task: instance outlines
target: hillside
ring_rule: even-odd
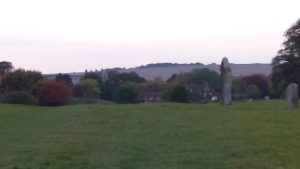
[[[220,73],[220,65],[216,64],[215,63],[206,65],[199,63],[184,64],[170,63],[159,63],[155,64],[149,64],[145,66],[141,66],[133,68],[126,69],[116,68],[115,70],[119,71],[120,72],[132,72],[132,71],[137,73],[142,77],[143,77],[149,80],[153,80],[157,77],[161,77],[163,81],[164,80],[167,80],[172,74],[177,73],[177,74],[181,72],[189,72],[195,69],[208,68],[217,72]],[[248,75],[255,74],[260,74],[269,75],[271,72],[272,66],[269,64],[253,63],[255,64],[231,64],[232,71],[234,76]],[[78,72],[80,73],[69,73],[69,74],[72,78],[74,83],[77,83],[80,79],[84,73],[82,72]],[[49,79],[54,79],[56,75],[57,74],[50,74],[46,75]]]
[[[124,71],[128,72],[132,71],[136,72],[141,76],[147,79],[152,80],[156,78],[156,77],[160,77],[164,80],[167,80],[172,74],[176,73],[185,72],[189,72],[195,69],[208,68],[217,72],[220,73],[220,65],[216,64],[212,64],[206,65],[200,63],[190,64],[175,64],[163,63],[165,64],[159,63],[161,64],[150,64],[145,66],[141,66],[136,68],[127,69]],[[255,74],[262,74],[267,75],[271,73],[272,68],[270,64],[265,64],[256,63],[252,64],[231,64],[232,72],[234,76],[248,75]]]

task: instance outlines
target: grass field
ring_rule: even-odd
[[[300,110],[285,111],[283,101],[261,101],[249,103],[236,103],[230,106],[224,107],[218,104],[178,104],[168,103],[125,105],[81,105],[58,107],[42,107],[11,105],[0,105],[0,169],[7,169],[293,169],[300,168]]]

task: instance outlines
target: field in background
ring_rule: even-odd
[[[251,103],[236,103],[230,106],[224,107],[216,103],[204,104],[183,104],[167,103],[124,105],[78,105],[59,107],[42,107],[11,105],[0,105],[0,169],[136,169],[194,169],[198,168],[209,169],[292,169],[300,168],[300,110],[289,111],[285,110],[283,101],[255,101]]]

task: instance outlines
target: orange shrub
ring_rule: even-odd
[[[66,83],[52,80],[42,80],[44,81],[40,81],[37,87],[37,96],[39,105],[44,106],[58,106],[63,105],[67,103],[71,97],[71,91],[69,87]]]

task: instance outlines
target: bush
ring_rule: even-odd
[[[119,103],[136,103],[138,102],[137,95],[138,97],[138,93],[133,87],[125,85],[124,85],[122,86],[118,89],[118,90],[116,94],[116,102]]]
[[[254,99],[258,99],[260,96],[261,95],[259,90],[257,86],[255,85],[249,85],[247,88],[247,93],[249,97]]]
[[[13,91],[31,91],[34,86],[35,86],[37,82],[44,79],[43,74],[42,76],[41,72],[33,71],[28,71],[21,69],[19,69],[12,72],[5,73],[1,78],[2,81],[1,86],[2,91],[8,92]]]
[[[168,84],[170,85],[166,87],[163,93],[163,99],[166,101],[181,102],[185,103],[183,102],[188,102],[188,92],[185,87],[185,86],[178,84]]]
[[[183,85],[177,85],[179,86],[175,86],[171,94],[171,101],[176,102],[180,102],[184,103],[188,102],[188,93],[186,89]]]
[[[69,87],[66,83],[62,82],[58,82],[53,80],[42,80],[44,81],[40,81],[37,87],[37,93],[38,101],[39,105],[44,106],[58,106],[66,104],[70,99],[71,97],[71,91]]]
[[[37,99],[28,92],[24,91],[16,91],[12,92],[6,95],[4,99],[4,103],[15,104],[22,104],[33,105],[37,104]]]
[[[81,80],[79,84],[83,87],[84,91],[84,97],[89,98],[99,98],[100,91],[98,87],[97,81],[94,79],[83,79],[85,80]]]
[[[83,85],[77,84],[73,87],[72,91],[72,95],[73,97],[77,97],[81,98],[84,97],[84,87],[82,86]]]

